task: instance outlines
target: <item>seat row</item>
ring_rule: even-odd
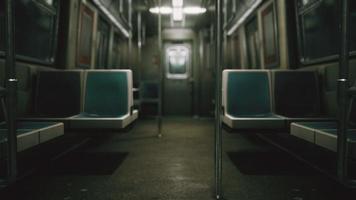
[[[42,71],[38,73],[37,83],[35,95],[35,112],[28,116],[17,120],[17,135],[18,151],[22,151],[60,136],[64,134],[64,128],[69,129],[123,129],[133,122],[138,116],[138,111],[133,109],[132,78],[132,72],[129,70],[75,70],[73,71]],[[0,143],[6,142],[7,127],[5,122],[0,122]]]
[[[269,129],[289,129],[289,124],[296,121],[325,120],[332,120],[321,112],[320,100],[319,83],[317,73],[313,71],[272,70],[223,70],[222,89],[223,122],[231,128],[236,129],[258,129],[262,130]]]
[[[222,88],[223,122],[232,129],[245,130],[290,130],[290,134],[297,137],[332,151],[336,151],[337,145],[337,123],[335,118],[325,116],[321,111],[318,74],[314,71],[276,70],[223,70]],[[356,142],[356,104],[352,100],[349,113],[349,121],[348,142],[354,155],[356,155],[356,148],[353,147]]]
[[[75,70],[73,71],[47,71],[39,72],[35,101],[35,113],[29,120],[52,121],[60,121],[64,123],[66,128],[75,129],[122,129],[126,127],[138,118],[138,111],[133,109],[133,95],[132,70]]]
[[[291,129],[290,131],[292,135],[297,137],[301,139],[322,147],[334,152],[337,152],[337,140],[338,136],[337,133],[338,129],[338,125],[337,121],[314,121],[312,122],[295,122],[291,124]],[[350,105],[348,113],[348,119],[347,126],[348,124],[347,137],[347,141],[350,154],[351,153],[352,157],[356,158],[356,102],[353,98],[350,102]]]

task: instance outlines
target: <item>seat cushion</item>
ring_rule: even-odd
[[[291,123],[290,130],[290,134],[299,138],[307,141],[313,143],[315,143],[315,131],[319,129],[332,129],[337,128],[337,123],[334,121],[325,121],[319,122],[321,121],[316,121],[310,122],[297,122]]]
[[[125,115],[116,116],[118,115],[102,115],[96,114],[84,113],[84,112],[77,115],[71,117],[71,119],[75,119],[78,118],[76,119],[85,118],[94,118],[92,119],[99,118],[120,118],[124,116]]]
[[[88,115],[83,114],[79,114],[81,115],[74,116],[70,118],[69,123],[69,127],[72,129],[122,129],[132,122],[131,117],[129,114],[119,117],[92,117],[94,116],[84,117]]]
[[[308,121],[310,122],[299,122],[295,124],[299,124],[300,126],[312,129],[333,129],[337,128],[337,122],[335,121],[322,121],[324,122],[316,121],[312,122]]]
[[[316,130],[315,135],[315,144],[335,152],[337,151],[337,137],[338,139],[337,133],[337,129],[319,129],[321,130]],[[347,140],[349,147],[350,151],[353,155],[354,158],[356,158],[356,150],[355,146],[356,142],[356,131],[355,129],[351,129],[347,131],[347,135],[348,139]]]
[[[27,129],[20,129],[16,131],[17,137],[17,151],[20,152],[25,150],[36,146],[40,143],[39,140],[39,132],[35,130]],[[4,143],[7,142],[7,138],[6,133],[7,135],[7,130],[5,129],[0,129],[0,135],[2,135],[0,142],[0,143]]]
[[[284,129],[285,127],[285,119],[282,117],[277,115],[263,116],[264,117],[259,116],[239,117],[235,117],[228,115],[224,115],[223,120],[223,122],[231,128],[236,129],[251,129],[255,130],[272,129]]]
[[[17,131],[26,130],[30,130],[36,132],[38,135],[39,143],[43,143],[58,137],[64,135],[64,127],[63,123],[53,122],[33,122],[21,121],[16,124]],[[0,129],[4,130],[4,132],[7,128],[5,123],[1,123],[0,125]]]

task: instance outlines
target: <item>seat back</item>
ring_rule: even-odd
[[[57,118],[68,117],[78,114],[81,110],[81,95],[82,75],[82,71],[77,70],[73,71],[40,71],[38,75],[37,90],[35,101],[35,111],[36,115],[43,117],[53,117]]]
[[[115,117],[122,116],[130,112],[129,110],[131,98],[129,92],[129,78],[132,75],[130,70],[90,70],[86,72],[85,87],[84,113],[95,116],[106,117]]]
[[[225,93],[223,99],[223,105],[225,109],[226,114],[236,117],[263,117],[268,116],[272,114],[271,104],[270,85],[270,80],[268,71],[264,70],[224,70],[223,75],[223,93]]]
[[[272,78],[274,98],[274,106],[276,114],[278,114],[289,117],[311,117],[315,116],[320,115],[320,97],[318,76],[316,71],[306,71],[284,70],[272,70]]]

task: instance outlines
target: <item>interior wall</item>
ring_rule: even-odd
[[[210,95],[204,95],[207,93],[213,93],[213,88],[207,86],[209,81],[207,79],[212,79],[212,71],[207,69],[199,55],[201,55],[200,50],[199,33],[190,29],[166,29],[162,31],[162,39],[164,42],[175,41],[190,41],[192,44],[193,58],[192,62],[193,70],[194,87],[193,88],[193,114],[198,116],[206,116],[206,114],[202,112],[205,111],[201,106],[207,102],[211,102]],[[140,61],[138,65],[140,77],[141,81],[155,81],[159,80],[159,76],[162,71],[159,66],[159,62],[162,62],[162,67],[164,67],[164,60],[159,56],[158,43],[158,37],[156,36],[146,38],[146,43],[142,46],[141,57]],[[204,56],[208,56],[209,59],[209,55],[204,54]],[[204,97],[210,97],[207,99]]]

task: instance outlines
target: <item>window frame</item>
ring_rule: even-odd
[[[277,2],[276,1],[272,1],[268,3],[261,9],[260,14],[261,18],[261,28],[262,28],[261,32],[262,40],[261,42],[263,46],[263,58],[264,68],[269,69],[279,68],[278,67],[280,63],[280,55],[279,40],[279,36],[278,15],[276,7],[277,6]],[[273,31],[274,55],[268,57],[267,55],[266,48],[266,25],[264,22],[265,17],[270,13],[271,11],[273,15],[273,25],[272,29]]]
[[[53,0],[53,4],[57,3],[56,4],[56,9],[53,5],[51,6],[46,3],[45,0],[33,0],[33,4],[34,2],[38,8],[41,9],[54,17],[55,19],[53,20],[52,29],[50,33],[52,36],[52,40],[51,57],[50,61],[47,61],[29,56],[24,55],[16,54],[16,48],[15,51],[15,59],[19,61],[27,62],[36,64],[40,64],[45,65],[56,68],[54,66],[57,60],[58,37],[59,22],[60,16],[59,18],[60,12],[60,5],[59,1]],[[5,56],[6,46],[5,48],[4,46],[4,50],[0,50],[0,58],[6,57]],[[6,38],[6,32],[5,34],[5,40]]]
[[[99,15],[98,17],[96,29],[95,46],[95,68],[98,69],[107,69],[110,67],[109,65],[110,59],[109,61],[110,55],[109,57],[110,51],[110,43],[111,31],[112,27],[109,21],[103,16]],[[107,54],[101,59],[104,59],[104,63],[98,63],[99,61],[99,55],[104,52]],[[106,41],[103,47],[101,41],[102,43],[104,37],[103,32],[107,33]],[[108,30],[107,31],[102,31],[105,25]],[[100,64],[104,64],[103,66]],[[99,36],[100,38],[97,37]],[[106,44],[106,49],[105,47]]]
[[[246,50],[246,57],[248,65],[247,64],[247,69],[262,69],[262,63],[263,65],[261,58],[261,49],[257,48],[260,47],[261,47],[261,42],[262,42],[260,37],[259,20],[258,13],[256,12],[249,17],[247,19],[244,25],[244,29]],[[254,49],[256,54],[255,56],[256,66],[253,66],[253,58],[251,54],[251,50],[252,50],[250,46],[249,36],[251,32],[249,32],[250,30],[249,25],[255,23],[256,28],[256,32],[255,32],[257,36],[253,36],[255,40],[256,38],[258,43],[259,44],[256,43],[256,39],[253,43],[257,45]]]
[[[93,45],[95,45],[94,41],[95,31],[95,23],[96,17],[95,10],[94,10],[89,6],[82,2],[81,1],[79,9],[78,30],[76,53],[76,62],[77,68],[88,69],[90,68],[92,64],[93,50]],[[81,32],[82,34],[83,14],[87,13],[91,18],[92,16],[91,31],[90,44],[90,48],[89,50],[90,52],[88,56],[81,54],[81,41],[82,37]]]
[[[297,34],[298,54],[298,61],[301,65],[301,67],[305,67],[310,65],[336,61],[339,57],[338,53],[333,55],[328,55],[323,57],[306,60],[305,58],[305,54],[304,50],[305,44],[304,37],[305,39],[305,33],[302,18],[303,15],[309,12],[317,7],[322,3],[323,3],[323,0],[312,0],[307,4],[304,6],[300,6],[299,2],[301,1],[299,0],[294,0],[295,11]],[[349,56],[351,57],[355,57],[356,55],[356,50],[351,51],[353,50],[350,49]],[[336,5],[338,1],[336,0]],[[339,37],[339,35],[336,36]]]
[[[190,77],[191,73],[191,54],[192,54],[191,50],[189,46],[182,44],[184,45],[172,45],[165,48],[165,61],[166,69],[165,75],[167,79],[174,80],[182,80],[187,79]],[[185,73],[180,74],[172,73],[170,71],[170,62],[168,54],[168,52],[170,49],[171,48],[185,48],[187,51],[188,52],[186,56],[186,64],[185,62],[186,68]]]

